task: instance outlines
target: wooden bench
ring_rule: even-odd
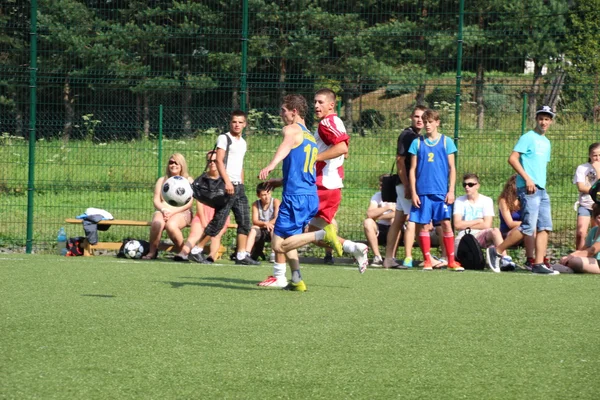
[[[94,250],[109,250],[118,251],[123,243],[121,242],[99,242],[95,244],[90,244],[87,239],[84,239],[83,244],[83,250],[84,256],[94,256]],[[100,220],[97,225],[137,226],[150,227],[152,222],[148,221],[124,220],[115,219],[111,220]],[[168,243],[159,243],[159,250],[166,251],[172,251],[174,246]],[[77,224],[81,225],[83,221],[82,219],[68,218],[64,222],[71,224]],[[221,256],[227,249],[221,243],[221,245],[217,253],[217,259],[221,258]],[[204,248],[204,253],[207,254],[210,252],[210,246],[208,243]],[[237,224],[230,223],[227,229],[237,229]]]

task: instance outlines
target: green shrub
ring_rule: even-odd
[[[367,109],[362,111],[359,118],[358,125],[361,127],[369,129],[374,128],[382,127],[385,122],[385,118],[383,114],[377,110],[373,109]]]

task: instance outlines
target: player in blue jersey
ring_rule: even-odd
[[[454,235],[451,223],[451,211],[449,206],[453,204],[455,199],[455,187],[456,175],[454,154],[457,150],[453,140],[439,133],[440,117],[436,111],[428,109],[421,116],[423,123],[425,134],[414,140],[408,151],[412,155],[409,176],[413,203],[410,213],[410,221],[416,223],[420,246],[424,257],[423,270],[433,270],[430,252],[431,242],[429,229],[431,221],[440,223],[443,231],[443,242],[446,250],[448,261],[448,270],[455,271],[461,271],[465,269],[455,260],[454,249]]]
[[[272,179],[267,182],[272,187],[283,186],[282,199],[274,229],[272,244],[276,257],[273,276],[260,283],[259,286],[276,286],[295,291],[306,291],[306,286],[301,275],[297,248],[316,241],[322,240],[334,248],[342,247],[337,237],[335,226],[331,224],[315,232],[303,233],[308,223],[318,211],[319,201],[317,193],[315,164],[317,159],[318,150],[315,138],[306,127],[304,121],[308,108],[306,100],[302,95],[292,94],[284,97],[280,111],[281,118],[286,125],[283,129],[283,140],[270,163],[259,172],[259,179],[266,180],[271,171],[281,162],[283,162],[283,179]],[[292,272],[290,282],[285,281],[285,262],[286,258]]]

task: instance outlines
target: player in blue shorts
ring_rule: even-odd
[[[303,233],[308,223],[318,211],[319,201],[317,193],[315,164],[318,153],[317,145],[314,137],[306,127],[304,121],[308,108],[306,100],[302,95],[292,94],[284,97],[280,112],[282,119],[286,125],[283,129],[283,140],[270,163],[259,172],[259,179],[266,180],[269,174],[279,163],[283,161],[283,179],[269,179],[268,184],[273,187],[283,186],[283,193],[278,215],[274,228],[274,235],[271,246],[276,253],[273,276],[260,283],[259,286],[274,286],[295,291],[307,291],[306,286],[301,275],[297,248],[316,241],[322,240],[335,249],[341,247],[334,224],[327,225],[324,229],[313,232]],[[285,278],[286,258],[292,273],[289,283]]]
[[[439,133],[440,117],[436,111],[428,109],[421,116],[426,133],[413,141],[409,149],[411,156],[411,164],[409,175],[413,204],[410,213],[410,221],[416,223],[420,246],[424,257],[423,271],[433,270],[430,250],[431,246],[430,231],[430,222],[440,222],[443,233],[443,242],[446,250],[448,261],[448,271],[461,271],[465,269],[455,260],[454,249],[454,235],[450,219],[452,218],[450,206],[454,203],[456,174],[454,158],[454,154],[457,150],[453,140]]]

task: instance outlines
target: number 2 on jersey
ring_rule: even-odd
[[[432,152],[428,153],[428,162],[434,162],[434,154],[435,153]]]
[[[308,144],[304,147],[304,151],[306,154],[304,165],[304,172],[307,173],[312,173],[317,156],[318,152],[317,148]]]

